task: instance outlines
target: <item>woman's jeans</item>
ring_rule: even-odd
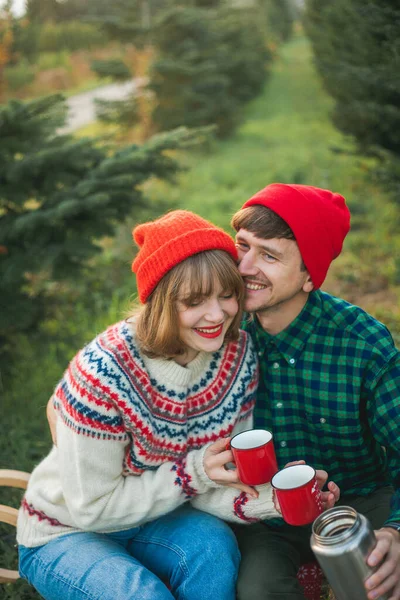
[[[145,525],[128,530],[107,534],[79,532],[61,536],[42,546],[31,548],[19,546],[20,574],[30,582],[45,600],[169,600],[234,600],[240,556],[235,538],[230,528],[221,520],[186,505]]]

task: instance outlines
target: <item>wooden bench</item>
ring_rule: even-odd
[[[321,585],[323,578],[322,572],[316,563],[310,563],[299,568],[298,579],[303,588],[305,596],[307,600],[319,600],[321,593]],[[0,469],[0,486],[26,489],[30,475],[26,472],[14,470]],[[18,513],[17,508],[0,504],[0,522],[16,526]],[[0,583],[12,583],[19,579],[19,571],[2,568],[0,566]]]
[[[30,475],[29,473],[21,471],[4,469],[0,469],[0,486],[11,487],[15,488],[26,489]],[[1,504],[0,505],[0,522],[16,526],[18,513],[17,508]],[[19,579],[19,571],[2,568],[0,566],[0,583],[12,583]]]

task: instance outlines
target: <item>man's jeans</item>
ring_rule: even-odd
[[[235,538],[229,526],[217,518],[186,505],[143,526],[115,533],[103,534],[80,532],[62,536],[45,545],[33,548],[19,547],[21,576],[27,579],[46,600],[173,600],[234,600],[240,557]]]

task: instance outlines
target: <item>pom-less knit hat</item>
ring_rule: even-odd
[[[322,285],[331,262],[338,257],[342,249],[343,242],[350,228],[350,213],[343,196],[324,189],[310,186],[275,183],[267,186],[252,197],[244,204],[242,208],[258,205],[267,207],[279,215],[289,226],[293,232],[305,265],[316,290]]]
[[[132,264],[132,271],[136,273],[137,284],[140,302],[145,303],[148,297],[165,274],[182,261],[193,255],[204,251],[217,249],[225,251],[237,262],[237,251],[233,240],[226,232],[199,216],[189,211],[183,210],[175,210],[156,220],[138,225],[133,231],[133,239],[139,247],[139,251]]]

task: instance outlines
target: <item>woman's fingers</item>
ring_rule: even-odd
[[[241,491],[246,493],[252,497],[256,499],[257,499],[259,495],[258,491],[254,488],[245,484],[239,483],[232,483],[227,485],[230,487],[235,488]]]

